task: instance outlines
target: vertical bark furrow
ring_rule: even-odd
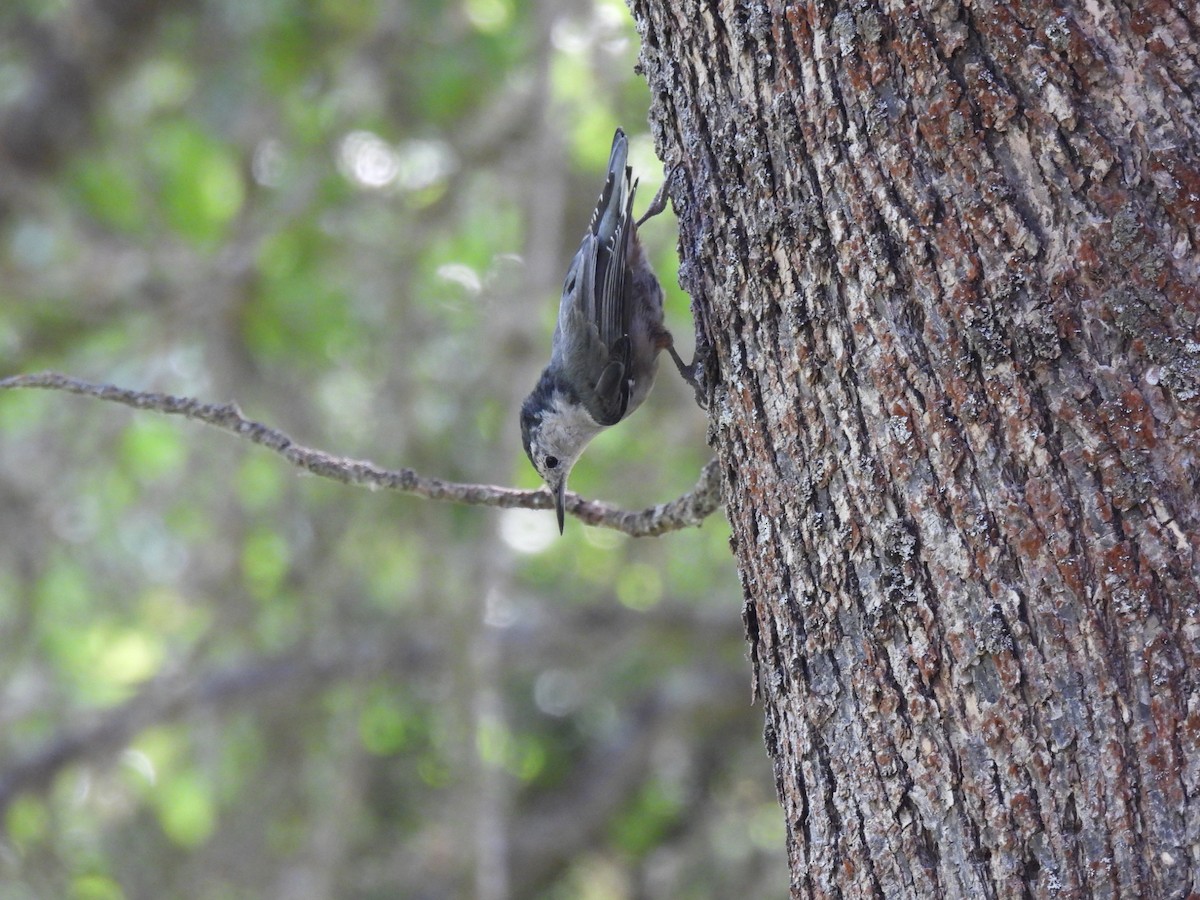
[[[795,895],[928,896],[1179,895],[1199,888],[1200,726],[1200,504],[1196,504],[1200,378],[1196,49],[1191,11],[1157,1],[1150,10],[1049,2],[941,2],[917,9],[893,3],[664,4],[635,0],[656,107],[652,115],[664,159],[685,159],[691,192],[680,209],[681,278],[701,312],[717,360],[713,437],[728,471],[728,511],[747,598],[746,618],[787,825]]]

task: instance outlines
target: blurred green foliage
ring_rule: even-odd
[[[571,522],[560,539],[551,513],[457,507],[362,491],[303,475],[269,452],[193,423],[56,394],[0,391],[0,897],[775,897],[787,890],[782,829],[744,657],[739,590],[720,515],[698,530],[640,542]],[[261,1],[9,3],[0,14],[0,358],[4,374],[52,368],[90,379],[237,404],[308,445],[444,478],[532,486],[538,483],[520,449],[515,411],[545,359],[563,272],[595,200],[614,127],[627,128],[645,204],[663,178],[645,127],[646,87],[633,73],[637,39],[623,5],[612,1],[522,4],[507,0],[279,0]],[[668,365],[646,409],[596,441],[572,476],[572,489],[633,508],[668,501],[690,487],[707,457],[704,418]],[[643,230],[668,292],[668,319],[686,352],[691,337],[687,298],[677,288],[669,215]],[[22,123],[33,121],[51,150],[20,157]],[[48,89],[67,70],[77,93]]]

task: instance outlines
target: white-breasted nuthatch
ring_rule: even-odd
[[[627,163],[628,141],[623,131],[618,128],[613,139],[605,185],[564,283],[550,359],[537,384],[522,405],[520,417],[524,448],[534,467],[554,494],[560,534],[564,528],[566,483],[570,471],[586,446],[602,429],[623,420],[642,404],[654,383],[658,352],[667,348],[682,371],[686,368],[675,352],[670,332],[663,325],[663,292],[637,237],[638,226],[665,207],[665,195],[661,192],[640,220],[632,220],[632,207],[637,184]]]

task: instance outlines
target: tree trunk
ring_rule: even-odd
[[[786,822],[793,896],[1182,896],[1200,889],[1200,511],[1197,456],[1200,383],[1200,141],[1199,8],[1186,2],[857,3],[754,3],[633,0],[660,157],[683,168],[671,191],[680,222],[681,282],[690,293],[710,358],[712,435],[725,472],[728,516],[746,597],[745,622]]]

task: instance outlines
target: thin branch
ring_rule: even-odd
[[[531,491],[489,485],[451,482],[423,476],[410,469],[387,470],[365,460],[340,457],[300,445],[283,432],[245,417],[235,404],[210,404],[191,398],[152,392],[144,392],[88,382],[52,372],[0,378],[0,389],[33,388],[62,391],[199,421],[242,437],[276,452],[295,466],[317,475],[351,485],[396,490],[428,499],[503,508],[553,509],[554,499],[546,489]],[[656,535],[700,524],[721,505],[721,479],[717,460],[711,460],[702,470],[695,488],[673,501],[638,511],[627,511],[571,493],[567,498],[567,511],[588,524],[614,529],[635,537]]]
[[[243,665],[195,678],[163,678],[124,703],[103,712],[93,723],[64,731],[25,757],[5,763],[0,770],[0,819],[16,797],[22,793],[46,791],[60,772],[72,765],[105,760],[128,745],[136,736],[151,726],[190,716],[203,709],[217,709],[258,702],[271,693],[301,694],[307,696],[324,685],[347,678],[368,677],[389,667],[405,673],[418,666],[432,665],[430,649],[412,641],[401,643],[393,641],[372,643],[345,648],[336,653],[315,654],[310,648],[300,648],[276,657],[254,660]]]
[[[448,650],[427,635],[375,638],[355,635],[335,646],[302,644],[270,657],[252,658],[216,671],[162,676],[141,687],[137,694],[119,705],[95,712],[86,722],[65,729],[32,750],[14,759],[0,760],[0,824],[15,798],[25,793],[46,791],[66,768],[81,764],[103,764],[151,726],[187,719],[207,710],[223,713],[284,696],[310,697],[332,684],[386,674],[406,682],[425,677],[443,664]],[[505,653],[538,671],[569,654],[577,662],[592,649],[610,644],[631,628],[660,630],[664,638],[680,630],[707,641],[728,642],[740,641],[740,633],[727,618],[709,620],[693,606],[669,603],[645,614],[632,615],[623,608],[559,609],[533,633],[510,627],[500,635]],[[699,692],[704,699],[706,722],[725,708],[728,691]],[[663,713],[692,706],[692,700],[672,692],[655,700]],[[708,667],[698,682],[729,678],[733,674]],[[595,757],[595,763],[620,761],[607,750]],[[586,649],[578,644],[578,637],[590,628],[593,635]],[[659,714],[647,718],[662,726],[667,720]],[[562,825],[547,828],[549,833],[562,832]],[[532,845],[551,843],[545,836]],[[632,741],[622,738],[625,750]],[[577,832],[578,822],[567,831]]]

